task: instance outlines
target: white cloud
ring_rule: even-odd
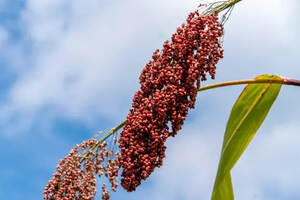
[[[224,75],[220,78],[243,78],[260,74],[268,73],[286,76],[296,76],[300,74],[299,68],[295,65],[299,60],[299,56],[296,54],[300,43],[298,39],[299,28],[295,25],[294,20],[300,18],[295,10],[295,3],[281,0],[268,1],[253,0],[251,1],[242,1],[236,6],[230,18],[225,27],[225,55],[224,62],[227,62],[232,67],[230,71],[226,68],[219,68],[219,74]],[[235,70],[235,74],[231,72]]]
[[[142,3],[137,1],[121,2],[114,4],[104,2],[104,6],[100,2],[95,0],[88,3],[80,0],[74,1],[43,1],[29,0],[22,12],[25,36],[23,41],[31,44],[31,52],[27,58],[31,64],[24,67],[22,71],[16,70],[18,78],[11,89],[5,110],[11,113],[3,113],[3,121],[7,116],[22,115],[28,115],[33,117],[45,107],[50,105],[58,114],[70,118],[74,118],[89,122],[95,120],[95,116],[100,114],[110,118],[121,117],[120,112],[125,116],[130,104],[129,100],[138,84],[138,74],[155,48],[159,47],[168,36],[185,17],[193,4],[189,0],[189,6],[185,6],[181,1],[174,2],[170,5],[156,1],[152,3],[146,2]],[[184,8],[179,14],[177,10]],[[131,9],[134,5],[138,9]],[[154,14],[152,10],[158,10]]]
[[[300,142],[300,136],[298,133],[300,128],[299,125],[291,124],[276,125],[270,132],[261,132],[254,140],[247,151],[233,171],[233,179],[236,186],[237,199],[249,199],[248,187],[255,191],[258,199],[267,199],[268,191],[276,191],[285,196],[296,194],[299,195],[299,181],[300,176],[299,167],[299,158],[300,152],[299,148]]]
[[[209,199],[212,191],[221,145],[221,139],[222,135],[218,134],[219,130],[205,126],[197,121],[198,126],[194,124],[186,127],[175,139],[171,139],[168,143],[167,156],[164,161],[164,166],[156,171],[147,182],[150,186],[140,186],[135,194],[130,194],[131,196],[127,199],[138,199],[141,197],[146,200],[150,199],[165,200],[187,199],[191,200],[202,199]],[[298,169],[300,152],[299,148],[300,142],[300,137],[298,133],[299,127],[292,124],[286,124],[270,128],[270,132],[264,132],[260,131],[236,165],[232,172],[232,178],[234,186],[234,191],[236,199],[250,200],[251,199],[261,199],[268,200],[274,199],[274,191],[283,196],[278,196],[279,199],[294,195],[299,195],[299,182],[300,174]],[[202,132],[198,131],[200,126]]]
[[[18,78],[10,91],[8,103],[4,106],[17,113],[5,113],[6,117],[20,113],[27,113],[33,117],[45,107],[50,105],[57,114],[70,118],[74,118],[89,122],[93,122],[99,114],[109,119],[122,115],[126,115],[130,102],[129,100],[138,86],[138,74],[155,48],[160,47],[163,41],[169,38],[177,26],[183,22],[189,12],[196,8],[199,2],[189,1],[146,1],[142,2],[134,0],[114,3],[94,0],[88,2],[81,0],[72,1],[67,0],[43,1],[29,0],[22,12],[25,36],[24,43],[31,43],[31,49],[28,56],[17,50],[13,55],[21,58],[12,60],[22,60],[26,57],[28,63],[21,71],[17,67]],[[256,48],[254,40],[258,43],[266,38],[259,37],[261,32],[250,29],[255,28],[253,21],[261,21],[258,25],[261,30],[266,24],[272,33],[270,42],[275,42],[274,46],[285,44],[276,43],[282,35],[279,31],[285,29],[284,36],[288,37],[292,31],[287,20],[290,16],[285,8],[289,5],[275,0],[265,10],[260,1],[244,2],[237,6],[229,22],[232,26],[228,26],[229,34],[226,38],[231,45],[237,41],[241,42],[238,47]],[[226,75],[228,70],[223,68],[218,71]],[[236,60],[232,55],[228,55],[229,62]],[[236,51],[228,48],[234,57]],[[297,66],[289,66],[290,71]],[[257,37],[248,37],[253,35],[254,33]],[[243,70],[249,73],[250,69]],[[15,49],[20,48],[20,43]],[[258,70],[262,68],[258,67],[254,68]],[[256,10],[254,15],[252,10]]]
[[[16,79],[9,90],[6,101],[0,105],[0,122],[1,134],[21,133],[38,124],[36,118],[41,118],[51,124],[52,120],[58,117],[64,117],[68,119],[77,119],[87,124],[97,122],[99,117],[118,121],[124,118],[130,105],[130,100],[138,85],[138,74],[149,58],[155,48],[160,48],[164,40],[168,39],[185,18],[200,2],[195,1],[165,0],[140,1],[134,0],[116,2],[92,0],[88,2],[84,0],[28,0],[25,8],[22,13],[23,37],[19,42],[10,44],[9,50],[5,49],[10,57],[10,66],[16,74]],[[297,78],[300,73],[299,67],[295,64],[299,59],[298,53],[299,41],[295,33],[299,31],[292,19],[297,18],[297,12],[291,12],[293,4],[287,1],[273,0],[265,1],[254,0],[239,2],[226,26],[225,45],[225,57],[219,66],[217,80],[235,78],[249,78],[260,73],[276,73]],[[139,199],[160,199],[165,200],[177,198],[186,199],[209,199],[215,175],[221,143],[217,129],[221,125],[211,123],[211,127],[201,127],[200,135],[191,134],[199,131],[199,122],[191,120],[189,128],[183,130],[182,134],[170,140],[167,155],[164,166],[155,172],[150,185],[143,186],[135,195],[144,197]],[[250,198],[266,199],[268,195],[264,189],[270,181],[272,188],[284,193],[289,191],[297,193],[299,176],[297,169],[299,139],[297,134],[298,126],[292,124],[274,129],[268,134],[256,137],[254,141],[233,171],[233,179],[238,200]],[[225,89],[215,100],[206,99],[206,105],[200,105],[203,116],[197,115],[197,119],[206,119],[212,111],[208,111],[207,107],[224,112],[223,108],[231,99]],[[5,29],[0,29],[0,46],[10,37]],[[206,94],[197,99],[205,102]],[[50,129],[48,124],[42,125]]]

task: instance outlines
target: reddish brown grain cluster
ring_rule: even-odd
[[[138,185],[152,173],[155,167],[160,167],[165,156],[165,152],[166,148],[164,144],[166,140],[169,136],[174,136],[181,128],[188,113],[189,108],[193,108],[196,100],[197,89],[200,85],[200,80],[206,80],[207,72],[214,80],[216,65],[219,59],[222,58],[223,51],[219,39],[223,33],[221,26],[216,15],[200,15],[197,11],[192,13],[188,17],[187,22],[177,29],[177,33],[173,34],[171,42],[167,41],[164,43],[162,51],[156,50],[151,58],[153,58],[144,68],[140,76],[141,89],[135,94],[130,112],[127,117],[127,121],[120,137],[120,141],[121,155],[120,164],[123,169],[121,185],[128,191],[134,191]],[[173,130],[168,130],[170,126]]]
[[[96,151],[92,151],[91,149],[98,141],[94,139],[84,142],[80,145],[76,145],[64,159],[60,160],[56,173],[54,173],[52,179],[48,183],[44,191],[44,200],[93,200],[96,193],[96,175],[101,176],[104,174],[108,179],[112,186],[112,190],[116,191],[118,184],[117,179],[119,168],[119,163],[120,153],[115,153],[114,157],[112,150],[106,150],[107,143],[102,143]],[[102,186],[102,200],[109,200],[109,194],[104,183]],[[84,160],[82,160],[82,156],[83,152],[88,152]]]

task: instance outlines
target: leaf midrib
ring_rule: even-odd
[[[260,92],[259,96],[258,96],[250,107],[250,108],[246,113],[242,119],[239,123],[237,127],[234,130],[232,134],[228,140],[228,141],[225,145],[222,151],[221,156],[222,156],[224,152],[230,143],[232,139],[238,130],[244,122],[249,115],[253,109],[258,103],[259,101],[269,88],[270,88],[271,84],[266,84],[266,87]]]

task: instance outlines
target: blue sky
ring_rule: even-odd
[[[122,1],[94,0],[20,0],[14,1],[0,0],[0,144],[0,199],[42,199],[42,191],[54,171],[59,159],[65,156],[74,145],[93,136],[99,130],[106,131],[124,119],[130,106],[133,94],[138,88],[138,75],[156,48],[160,48],[164,40],[168,39],[189,13],[197,7],[200,1],[159,0],[143,1],[134,0]],[[121,189],[111,199],[134,200],[146,200],[209,199],[217,167],[219,153],[226,123],[231,107],[241,91],[243,87],[237,86],[198,93],[197,108],[191,111],[182,131],[174,138],[169,139],[167,154],[163,167],[156,170],[153,174],[136,192],[128,194]],[[218,65],[216,80],[204,84],[228,80],[250,78],[264,73],[275,74],[300,79],[299,34],[300,15],[298,11],[300,7],[299,2],[294,0],[245,0],[236,6],[225,28],[224,45],[225,57]],[[299,88],[284,86],[268,117],[245,153],[232,172],[236,199],[251,200],[300,199],[300,173],[299,169],[300,159]]]

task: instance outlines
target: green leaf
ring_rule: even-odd
[[[214,200],[233,200],[234,198],[230,171],[234,166],[251,141],[257,131],[266,117],[272,105],[276,99],[280,91],[282,84],[277,84],[266,83],[262,84],[251,84],[247,85],[234,105],[231,112],[227,125],[225,133],[216,179],[211,199]],[[281,80],[279,76],[262,75],[255,78],[257,80],[269,79],[277,80]]]

